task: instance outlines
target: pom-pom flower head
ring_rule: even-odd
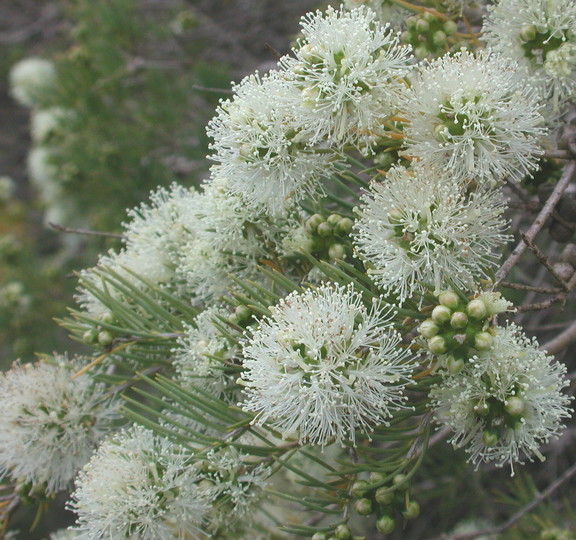
[[[362,7],[348,12],[336,11],[330,7],[325,13],[308,14],[302,21],[303,40],[294,51],[296,58],[285,57],[281,62],[287,75],[301,92],[299,99],[305,103],[299,123],[303,131],[310,134],[313,143],[326,141],[337,144],[369,142],[373,130],[380,128],[381,122],[396,111],[399,96],[403,95],[404,85],[400,79],[409,72],[409,47],[401,46],[398,39],[387,26],[383,27],[376,19],[375,13],[369,9]]]
[[[57,77],[57,73],[54,65],[51,61],[39,58],[31,57],[22,60],[14,65],[11,70],[9,75],[12,95],[17,101],[23,105],[31,107],[40,104],[47,99],[47,93],[53,90],[56,84]]]
[[[533,454],[543,459],[538,448],[559,434],[562,419],[570,416],[569,397],[560,392],[568,384],[564,377],[566,369],[563,364],[552,362],[545,352],[538,349],[538,344],[525,337],[516,326],[506,328],[498,328],[495,333],[493,346],[470,359],[465,368],[457,374],[445,376],[442,382],[437,384],[431,395],[435,404],[438,419],[454,431],[452,442],[455,447],[465,447],[473,463],[494,461],[498,467],[509,463],[511,467],[525,456],[530,459]]]
[[[433,165],[459,178],[493,183],[508,176],[518,180],[535,168],[539,149],[537,139],[544,133],[537,92],[525,82],[525,75],[514,62],[487,51],[481,51],[475,55],[464,50],[452,56],[445,56],[424,67],[414,81],[402,113],[410,123],[406,128],[406,143],[407,153],[418,158],[426,165]]]
[[[418,291],[424,292],[428,283],[433,284],[437,292],[452,285],[473,288],[477,279],[484,277],[497,258],[496,248],[508,240],[502,232],[506,222],[501,217],[505,207],[501,192],[488,189],[480,189],[467,195],[461,185],[452,178],[444,178],[432,169],[419,166],[410,170],[398,167],[389,170],[384,183],[373,182],[369,193],[365,195],[359,213],[355,243],[359,252],[370,264],[369,272],[386,292],[395,293],[402,302]]]
[[[78,514],[76,529],[88,538],[127,538],[143,540],[179,539],[202,535],[199,529],[211,508],[212,490],[199,485],[201,477],[191,455],[171,442],[139,427],[135,427],[115,435],[105,441],[76,480],[76,488],[70,508]]]
[[[64,357],[57,356],[58,365],[45,363],[17,365],[0,377],[0,400],[2,412],[0,423],[0,468],[14,479],[33,486],[45,489],[48,495],[66,488],[77,472],[88,460],[101,437],[111,428],[111,421],[117,416],[103,387],[97,385],[87,376],[72,380],[76,364],[70,362]]]
[[[340,442],[347,438],[355,441],[355,430],[368,431],[375,425],[384,423],[404,402],[402,391],[414,366],[409,360],[409,351],[400,348],[401,337],[391,329],[390,317],[393,313],[375,304],[370,311],[363,305],[361,296],[351,288],[322,285],[318,289],[308,290],[300,294],[293,293],[274,307],[270,318],[265,318],[244,345],[244,383],[247,395],[243,408],[258,413],[257,422],[268,422],[286,437],[297,436],[302,443],[326,445],[333,439]]]
[[[223,101],[216,117],[210,122],[207,132],[214,140],[211,146],[217,153],[210,157],[219,164],[212,169],[216,176],[230,179],[230,192],[240,194],[249,204],[255,204],[271,214],[281,213],[294,202],[316,190],[320,176],[330,174],[331,168],[329,158],[307,147],[307,137],[303,137],[294,123],[295,109],[289,96],[295,93],[295,89],[280,77],[277,72],[273,72],[262,78],[256,76],[248,76],[234,88],[236,95],[233,100]]]
[[[572,99],[576,90],[576,3],[572,0],[503,0],[493,6],[483,28],[485,39],[491,48],[515,60],[528,69],[543,90],[544,94],[555,102]]]

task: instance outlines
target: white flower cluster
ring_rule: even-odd
[[[417,166],[410,169],[399,167],[390,169],[383,183],[373,182],[369,193],[365,194],[359,212],[355,244],[359,252],[371,265],[367,271],[386,292],[396,294],[401,302],[413,296],[416,291],[423,292],[432,285],[436,291],[455,286],[471,290],[481,277],[485,277],[498,258],[497,248],[509,239],[503,232],[506,222],[501,218],[505,207],[501,192],[482,188],[467,195],[461,184],[451,176],[444,176],[431,167]]]
[[[431,393],[439,422],[447,425],[454,433],[451,441],[455,447],[465,447],[473,463],[493,461],[498,467],[509,463],[511,468],[525,457],[531,459],[533,454],[543,459],[538,447],[559,435],[561,421],[571,416],[570,399],[560,391],[569,384],[564,377],[566,369],[563,364],[553,363],[551,358],[538,348],[537,342],[527,339],[516,326],[495,328],[492,347],[475,355],[459,373],[445,374],[441,383],[437,384]]]
[[[325,445],[332,441],[355,440],[355,430],[369,431],[376,425],[384,423],[405,401],[403,390],[414,367],[409,351],[400,347],[401,338],[391,327],[392,312],[375,304],[370,312],[363,305],[362,297],[351,288],[333,287],[327,284],[300,294],[291,294],[274,307],[271,317],[263,319],[243,348],[245,370],[243,378],[247,396],[242,406],[245,410],[257,412],[258,423],[267,422],[278,429],[286,437],[296,437],[302,442]]]
[[[576,88],[576,3],[572,0],[501,0],[492,6],[483,28],[483,35],[488,45],[493,49],[513,59],[526,68],[532,79],[542,90],[545,96],[552,100],[558,113],[559,105],[563,105],[566,101],[574,99]]]
[[[22,59],[12,67],[9,75],[12,95],[21,104],[29,107],[36,106],[46,99],[46,94],[54,89],[57,78],[57,74],[55,66],[51,61],[45,59],[34,57]]]
[[[47,494],[52,494],[67,487],[78,471],[88,461],[100,439],[112,426],[112,422],[116,417],[115,407],[103,386],[95,384],[88,376],[72,381],[72,376],[80,367],[80,361],[71,362],[64,356],[54,356],[53,363],[17,364],[0,377],[0,402],[3,413],[0,420],[0,467],[3,473],[22,484],[29,484],[29,491],[44,489]]]

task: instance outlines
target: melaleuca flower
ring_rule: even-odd
[[[553,362],[544,351],[539,350],[537,341],[528,339],[514,324],[506,328],[496,328],[494,335],[493,346],[473,357],[459,373],[445,376],[432,390],[431,395],[439,422],[448,426],[455,432],[451,440],[455,447],[465,447],[473,463],[493,461],[498,467],[508,463],[511,467],[525,457],[531,460],[533,455],[543,459],[538,447],[559,435],[561,420],[570,416],[570,398],[560,391],[569,384],[564,377],[566,370],[564,364]]]
[[[484,37],[490,47],[515,60],[527,69],[541,87],[544,94],[558,106],[558,102],[573,99],[576,88],[576,3],[572,0],[503,0],[493,6],[483,28]]]
[[[409,123],[406,127],[406,153],[416,157],[426,165],[433,165],[458,178],[493,183],[508,176],[518,180],[536,167],[539,148],[537,140],[545,131],[542,125],[543,119],[539,111],[538,94],[526,81],[526,76],[516,63],[488,51],[479,51],[475,55],[465,50],[450,56],[445,56],[422,68],[414,80],[402,113]]]
[[[210,451],[204,456],[201,465],[203,485],[209,485],[213,493],[213,506],[209,529],[214,532],[219,531],[229,532],[250,524],[253,519],[256,506],[261,502],[270,472],[270,468],[261,464],[254,464],[251,456],[242,454],[233,448],[225,448],[218,451]]]
[[[463,186],[451,177],[442,177],[432,169],[418,166],[411,169],[396,167],[389,170],[383,183],[373,182],[370,191],[364,195],[356,227],[358,232],[354,240],[357,249],[370,265],[368,271],[376,282],[387,292],[397,294],[401,303],[418,291],[424,292],[431,283],[437,292],[450,287],[450,284],[472,290],[480,278],[487,276],[487,272],[498,259],[497,249],[509,239],[502,233],[506,223],[502,218],[506,201],[498,190],[480,189],[467,194]]]
[[[68,528],[69,529],[61,529],[57,531],[50,534],[49,540],[79,540],[82,536],[77,532],[72,529]]]
[[[389,27],[380,25],[373,10],[361,7],[347,12],[328,8],[325,14],[318,12],[309,14],[302,19],[303,38],[293,52],[296,58],[284,57],[280,63],[286,75],[300,91],[297,107],[302,112],[296,123],[304,133],[309,134],[312,143],[358,144],[362,140],[366,145],[370,142],[373,132],[382,130],[382,122],[396,111],[399,99],[403,94],[405,86],[401,80],[409,71],[410,47],[402,46]]]
[[[308,146],[308,140],[294,124],[295,108],[285,102],[293,103],[295,99],[289,96],[295,92],[294,87],[281,78],[277,72],[273,72],[261,78],[257,74],[247,77],[234,88],[235,98],[221,103],[216,117],[209,123],[207,132],[214,140],[210,147],[217,152],[210,157],[219,164],[212,168],[215,176],[229,178],[229,191],[240,195],[249,204],[258,206],[270,214],[282,213],[296,201],[317,190],[320,177],[331,173],[333,169],[330,156],[316,152]]]
[[[45,489],[46,494],[52,494],[67,487],[79,469],[88,461],[100,439],[111,427],[111,422],[116,416],[114,404],[110,400],[104,387],[94,383],[87,375],[72,381],[72,376],[80,366],[80,362],[70,362],[65,356],[55,356],[56,365],[47,363],[15,365],[0,377],[0,403],[3,411],[0,420],[0,467],[3,473],[24,484],[30,484],[32,489]]]
[[[414,366],[410,361],[408,351],[400,347],[401,337],[391,329],[392,312],[376,304],[369,310],[363,305],[361,296],[350,287],[346,288],[323,285],[313,290],[307,290],[301,294],[292,293],[273,308],[271,317],[264,318],[243,347],[244,364],[243,383],[246,388],[246,399],[242,406],[244,410],[257,412],[257,423],[269,423],[285,437],[295,436],[303,443],[326,445],[333,439],[340,442],[347,438],[355,442],[355,430],[370,431],[374,425],[383,424],[400,407],[405,398],[402,391]]]
[[[409,12],[393,2],[392,0],[344,0],[343,4],[345,8],[349,10],[358,8],[362,6],[367,6],[375,12],[379,21],[384,26],[387,22],[394,28],[399,28],[404,24]]]
[[[238,353],[237,347],[230,343],[218,328],[215,323],[226,324],[219,321],[218,316],[227,319],[231,313],[222,307],[210,307],[197,316],[194,321],[194,326],[185,325],[184,333],[178,340],[178,347],[173,349],[174,359],[174,366],[181,381],[200,386],[205,389],[209,389],[219,396],[226,389],[228,378],[224,372],[226,362],[231,361]]]
[[[74,110],[60,107],[52,107],[47,109],[35,110],[31,116],[31,135],[35,143],[40,144],[48,143],[53,139],[57,137],[62,137],[69,129],[70,124],[75,120],[76,114]]]
[[[177,540],[201,536],[200,529],[211,507],[213,491],[209,486],[200,485],[201,476],[192,456],[175,444],[142,428],[134,427],[108,438],[79,475],[69,508],[79,516],[75,528],[89,538],[126,538],[144,540]]]
[[[57,74],[53,62],[40,58],[30,57],[22,60],[12,66],[9,76],[12,95],[20,104],[31,107],[41,104],[49,99],[49,93],[53,91],[57,80]]]

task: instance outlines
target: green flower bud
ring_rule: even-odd
[[[354,504],[354,510],[360,515],[368,515],[372,513],[373,509],[371,500],[367,498],[363,498],[357,500]]]
[[[434,354],[440,355],[446,352],[446,344],[444,339],[440,336],[435,336],[428,340],[428,346],[430,351]]]
[[[239,321],[244,321],[248,319],[252,316],[252,310],[246,306],[244,305],[240,305],[235,308],[235,314],[237,317]]]
[[[323,532],[317,532],[312,536],[312,540],[327,540],[328,536]]]
[[[463,312],[456,312],[452,314],[450,321],[452,328],[457,329],[461,329],[465,328],[468,324],[468,316]]]
[[[510,415],[515,416],[521,416],[525,409],[525,403],[523,399],[516,396],[512,396],[506,400],[505,405],[505,409]]]
[[[456,33],[458,29],[458,27],[457,23],[451,20],[444,22],[443,27],[444,31],[448,36],[452,35]]]
[[[456,374],[460,372],[463,368],[464,366],[464,361],[461,359],[457,359],[451,356],[447,359],[446,364],[446,366],[448,370],[451,374]]]
[[[316,230],[319,224],[325,222],[324,217],[319,214],[315,214],[308,218],[305,224],[305,228],[310,232],[312,232]]]
[[[98,344],[105,347],[108,346],[113,342],[114,336],[109,332],[105,330],[98,332]]]
[[[336,232],[340,234],[346,234],[350,233],[353,227],[354,223],[350,218],[343,218],[336,224],[335,228]]]
[[[339,540],[346,540],[350,538],[352,536],[350,528],[345,524],[339,524],[334,531],[334,537]]]
[[[441,293],[438,298],[440,304],[449,308],[452,310],[456,310],[460,303],[459,297],[455,292],[451,291],[447,291]]]
[[[522,26],[519,36],[521,40],[525,42],[531,41],[535,39],[537,34],[537,27],[533,24],[526,24]]]
[[[452,314],[451,310],[447,307],[442,305],[439,305],[434,308],[432,312],[431,317],[435,322],[441,325],[447,322],[451,319]]]
[[[409,483],[404,481],[407,479],[405,474],[398,474],[394,476],[393,481],[393,485],[397,485],[403,483],[400,489],[405,490],[409,489]]]
[[[91,328],[83,333],[82,338],[82,340],[86,343],[91,344],[95,343],[98,339],[98,334],[99,334],[97,330],[93,328]]]
[[[490,333],[486,332],[481,332],[475,335],[475,348],[480,351],[487,350],[491,348],[493,343],[493,337]]]
[[[440,30],[438,30],[433,34],[432,39],[433,42],[436,46],[441,47],[447,42],[447,37],[446,33]]]
[[[369,479],[370,484],[375,484],[384,482],[386,480],[386,476],[384,473],[373,471],[374,472],[370,472]]]
[[[412,40],[412,36],[411,32],[407,31],[405,31],[401,33],[400,37],[400,41],[407,44],[411,42]]]
[[[415,30],[419,33],[424,33],[428,32],[430,28],[430,24],[425,20],[422,18],[417,21],[417,22],[415,26]]]
[[[327,237],[331,235],[332,235],[333,231],[332,227],[329,223],[325,222],[318,224],[317,231],[318,235],[322,237]]]
[[[383,534],[388,534],[394,531],[395,527],[395,523],[394,519],[389,516],[384,516],[378,519],[376,523],[376,527],[379,532]]]
[[[415,28],[415,27],[417,23],[420,19],[416,16],[415,15],[408,17],[406,21],[408,29],[409,28]]]
[[[326,220],[329,224],[334,226],[342,219],[340,215],[336,214],[331,214]]]
[[[419,333],[425,338],[429,339],[437,335],[439,331],[438,325],[431,319],[426,319],[418,328]]]
[[[364,494],[366,490],[369,486],[368,482],[364,480],[358,480],[353,483],[351,490],[351,493],[356,497],[361,498]]]
[[[474,405],[473,409],[475,413],[479,416],[484,417],[488,415],[490,411],[490,409],[489,405],[485,402],[479,402],[478,404]]]
[[[438,21],[438,17],[432,13],[427,11],[422,15],[422,19],[429,23],[430,24],[432,24]]]
[[[417,59],[421,60],[427,57],[429,52],[427,47],[426,46],[422,44],[417,47],[414,48],[414,54]]]
[[[346,249],[344,245],[337,243],[339,244],[333,244],[329,247],[328,254],[331,259],[338,259],[343,260],[346,256]]]
[[[419,514],[420,512],[420,508],[419,504],[415,501],[410,501],[407,505],[405,510],[402,513],[403,517],[408,520],[416,518]]]
[[[498,442],[498,435],[493,432],[489,430],[484,430],[482,434],[482,440],[485,446],[491,447],[496,445]]]
[[[392,225],[396,225],[401,223],[403,218],[403,214],[400,209],[393,209],[388,212],[387,218],[388,216],[388,220]]]
[[[101,322],[105,324],[114,324],[115,320],[115,317],[113,313],[109,311],[105,311],[107,312],[100,313],[97,317],[97,319]]]
[[[485,303],[480,299],[478,298],[473,300],[468,303],[466,308],[468,315],[474,319],[479,320],[484,319],[488,315],[488,311]]]
[[[389,491],[389,487],[383,486],[376,490],[375,494],[375,498],[376,502],[382,505],[387,505],[392,503],[394,499],[394,491]]]

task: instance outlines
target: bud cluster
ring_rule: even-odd
[[[400,38],[403,43],[412,45],[415,56],[419,59],[423,59],[430,55],[435,57],[446,53],[456,42],[454,36],[458,30],[456,22],[449,20],[443,20],[429,11],[423,13],[414,15],[407,19],[407,30],[402,33]]]
[[[82,337],[84,342],[88,344],[97,344],[102,347],[109,347],[112,343],[115,337],[113,332],[109,329],[108,325],[114,325],[118,323],[113,313],[109,311],[106,311],[99,314],[97,319],[104,324],[92,327],[85,331]]]
[[[423,321],[418,330],[422,337],[427,340],[427,346],[431,353],[439,357],[440,365],[452,373],[457,373],[461,371],[468,359],[474,356],[477,352],[489,350],[493,343],[493,331],[489,325],[492,315],[505,310],[510,306],[495,293],[485,293],[465,303],[453,290],[439,294],[439,304],[433,308],[430,318]]]
[[[315,214],[308,218],[305,224],[305,230],[309,240],[309,251],[313,254],[321,259],[345,259],[350,250],[348,238],[353,226],[353,220],[335,213],[325,217],[320,214]]]

